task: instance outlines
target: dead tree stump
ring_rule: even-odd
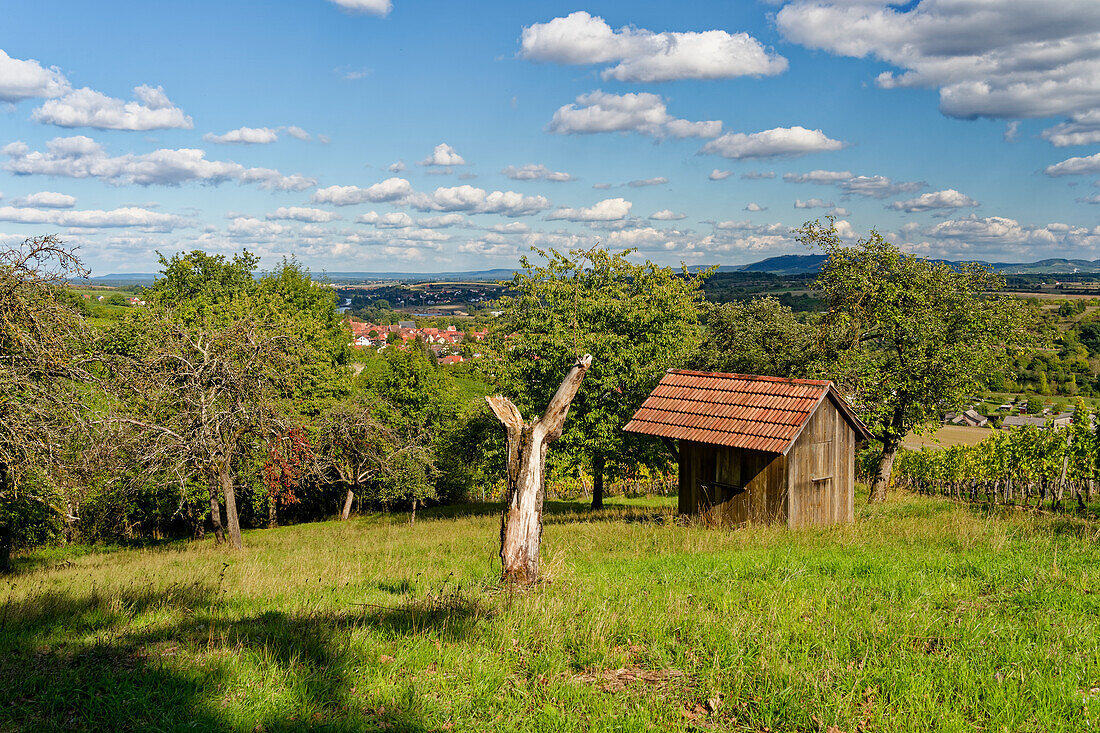
[[[507,428],[507,480],[506,505],[502,513],[500,554],[503,568],[503,580],[530,585],[537,581],[539,573],[539,549],[542,531],[542,514],[545,495],[544,475],[547,446],[560,437],[568,410],[591,363],[592,356],[586,355],[578,360],[566,375],[541,418],[531,423],[525,423],[517,407],[508,399],[500,395],[486,398],[494,413]]]

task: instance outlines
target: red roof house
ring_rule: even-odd
[[[869,439],[869,432],[831,382],[733,374],[670,370],[625,426],[625,431],[663,438],[676,454],[679,462],[679,513],[700,514],[719,523],[732,524],[748,521],[782,521],[792,527],[853,521],[854,506],[854,456],[856,443]]]

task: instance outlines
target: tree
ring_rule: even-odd
[[[88,369],[92,356],[84,351],[88,342],[83,318],[66,293],[66,278],[88,276],[74,252],[53,235],[26,239],[21,245],[0,251],[0,572],[10,571],[12,546],[39,521],[56,514],[50,489],[60,461],[59,445],[67,434],[86,420],[82,384],[92,379]]]
[[[534,267],[525,256],[521,261],[523,268],[507,286],[516,294],[502,299],[503,314],[492,337],[492,379],[524,411],[533,411],[548,403],[563,375],[583,353],[592,355],[592,366],[585,379],[586,388],[575,397],[571,409],[574,416],[564,430],[559,453],[566,460],[589,464],[594,478],[592,508],[602,508],[605,475],[631,470],[641,462],[662,468],[670,459],[654,441],[623,433],[622,428],[668,368],[683,366],[699,340],[698,312],[703,274],[692,277],[652,263],[634,264],[628,260],[629,250],[612,254],[598,248],[587,251],[534,250],[547,262]]]
[[[163,274],[146,293],[148,308],[140,309],[119,328],[126,333],[117,340],[132,359],[129,380],[135,390],[138,412],[125,421],[141,428],[148,439],[144,452],[150,466],[174,465],[209,484],[211,517],[217,539],[224,539],[220,516],[222,500],[232,546],[242,547],[234,474],[245,458],[288,433],[302,413],[312,413],[340,393],[342,374],[339,368],[347,338],[333,319],[335,304],[331,293],[315,285],[295,263],[285,261],[279,270],[257,281],[253,274],[259,260],[246,251],[231,258],[197,251],[161,259]],[[269,501],[277,501],[277,493],[269,490]]]
[[[363,494],[367,484],[379,481],[387,469],[389,458],[396,448],[396,436],[376,415],[374,410],[362,402],[346,401],[333,406],[320,417],[316,432],[315,447],[318,474],[324,479],[336,481],[346,492],[341,514],[341,520],[348,520],[355,496]]]
[[[824,324],[824,339],[836,351],[831,375],[848,395],[882,448],[871,489],[870,501],[884,501],[895,455],[902,439],[913,429],[933,426],[945,410],[959,410],[966,396],[981,387],[984,379],[1006,364],[1011,350],[1023,340],[1019,308],[1013,299],[993,294],[1003,285],[1003,279],[979,264],[948,265],[903,253],[875,232],[847,247],[830,220],[826,227],[815,220],[798,230],[800,242],[823,249],[827,257],[816,284],[823,292],[828,309]]]
[[[701,309],[706,335],[692,359],[692,366],[701,370],[803,378],[817,374],[821,368],[818,329],[815,325],[799,319],[790,307],[783,305],[776,297],[764,296],[747,301],[716,304],[703,302]]]
[[[577,359],[566,375],[540,418],[530,423],[525,423],[519,410],[510,400],[500,395],[485,398],[507,431],[507,488],[500,529],[503,579],[522,584],[532,584],[537,581],[539,572],[539,554],[542,530],[542,512],[545,495],[545,464],[547,447],[560,437],[571,404],[592,364],[592,356],[586,355]]]

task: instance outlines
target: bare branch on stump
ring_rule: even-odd
[[[525,423],[519,410],[511,401],[500,395],[486,398],[494,413],[506,428],[508,437],[507,494],[501,524],[501,556],[504,580],[530,585],[537,581],[539,572],[539,549],[542,531],[542,513],[545,494],[544,478],[546,449],[549,444],[560,437],[569,408],[591,364],[592,357],[587,355],[578,360],[566,375],[541,418],[531,423]]]

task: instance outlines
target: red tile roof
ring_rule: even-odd
[[[835,390],[832,381],[789,379],[750,375],[670,370],[624,428],[628,432],[779,453],[786,453],[806,422],[826,396],[831,397],[862,439],[868,438],[866,429]]]

